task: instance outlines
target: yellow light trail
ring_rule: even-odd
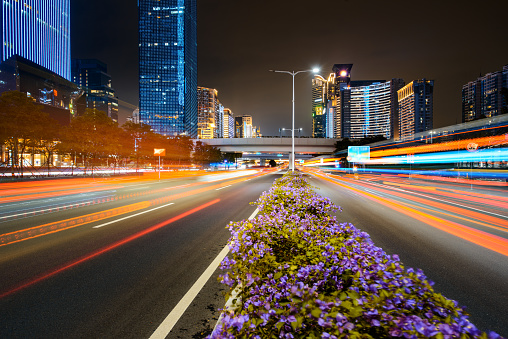
[[[501,254],[508,257],[508,240],[504,238],[485,232],[454,222],[443,219],[401,204],[375,195],[336,181],[316,172],[311,172],[316,176],[324,180],[357,193],[396,211],[420,221],[426,224],[448,233],[470,242]]]

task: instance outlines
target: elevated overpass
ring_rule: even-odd
[[[254,159],[288,159],[291,152],[292,144],[292,139],[287,137],[277,138],[278,137],[268,138],[233,138],[211,139],[194,139],[218,148],[223,152],[234,153],[243,153],[243,158]],[[335,150],[335,144],[339,139],[311,138],[295,138],[295,149],[296,159],[308,159],[319,155],[332,154]]]

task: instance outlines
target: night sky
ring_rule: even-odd
[[[508,63],[508,28],[507,24],[508,0],[461,1],[451,0],[402,1],[398,0],[318,0],[312,1],[290,0],[198,0],[198,86],[217,88],[222,105],[231,109],[235,115],[252,114],[254,125],[259,126],[263,135],[279,135],[279,128],[291,128],[292,79],[290,75],[273,73],[268,70],[303,70],[320,66],[322,76],[327,77],[334,63],[353,63],[351,79],[358,80],[402,78],[408,83],[413,80],[423,78],[434,80],[434,128],[461,123],[461,86],[483,74],[498,71]],[[95,58],[107,63],[113,86],[119,99],[138,106],[138,71],[137,0],[71,0],[71,40],[72,58]],[[304,128],[304,135],[312,134],[311,103],[311,73],[296,75],[296,128]],[[125,121],[126,113],[121,111],[120,124]]]

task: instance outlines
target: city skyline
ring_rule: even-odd
[[[365,1],[319,1],[312,10],[302,1],[279,1],[275,3],[260,3],[256,8],[237,1],[227,0],[218,3],[203,1],[198,2],[198,85],[218,89],[221,94],[221,101],[235,113],[252,115],[265,135],[278,135],[278,128],[289,128],[291,113],[291,77],[270,73],[269,69],[292,70],[309,69],[317,65],[325,77],[335,63],[355,63],[352,78],[359,80],[403,78],[407,83],[415,79],[426,78],[435,80],[434,127],[441,127],[461,122],[461,89],[464,84],[475,79],[480,75],[500,70],[508,61],[508,47],[504,43],[502,22],[493,18],[493,13],[506,12],[508,4],[491,1],[460,7],[460,2],[451,1],[444,4],[433,0],[420,7],[397,0],[389,2]],[[137,4],[134,0],[123,1],[122,6],[91,0],[84,4],[71,0],[72,58],[96,58],[107,63],[112,77],[112,84],[120,100],[137,105]],[[303,135],[312,135],[311,74],[301,74],[296,77],[296,128],[303,127]],[[91,27],[89,19],[92,14],[101,25]],[[110,32],[102,39],[95,38],[105,31]],[[477,29],[469,29],[469,22],[474,22]],[[330,18],[319,13],[337,13]],[[481,46],[489,46],[488,51]]]

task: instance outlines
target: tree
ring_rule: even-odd
[[[191,160],[191,154],[194,149],[194,144],[189,136],[177,136],[169,139],[171,143],[171,151],[168,155],[170,160],[179,165],[183,163],[190,164]]]
[[[49,115],[39,122],[42,125],[46,127],[38,131],[39,134],[35,136],[35,140],[37,144],[37,149],[43,154],[45,159],[49,177],[50,173],[50,169],[52,161],[53,155],[57,150],[61,140],[61,135],[60,133],[62,129],[60,125],[56,120],[49,117]]]
[[[80,154],[83,158],[86,174],[86,170],[91,164],[92,174],[95,163],[102,158],[109,156],[109,144],[115,141],[114,139],[117,134],[118,127],[116,123],[103,112],[95,109],[86,109],[84,114],[73,118],[69,126],[66,131],[64,139],[62,143],[62,149],[75,154]]]
[[[202,166],[212,163],[222,161],[222,155],[220,149],[203,143],[201,141],[197,141],[195,145],[194,150],[193,160]]]
[[[136,161],[136,169],[139,168],[139,159],[144,155],[146,156],[148,146],[147,142],[153,132],[151,130],[149,125],[138,124],[128,121],[122,127],[126,132],[125,136],[124,145],[127,149],[127,153]]]
[[[23,176],[24,153],[30,147],[36,148],[41,138],[52,138],[45,133],[55,121],[49,118],[49,114],[42,112],[42,107],[34,102],[32,98],[21,92],[15,91],[8,91],[0,94],[0,140],[3,141],[11,152],[10,161],[13,176],[15,168],[19,166],[21,176]]]

